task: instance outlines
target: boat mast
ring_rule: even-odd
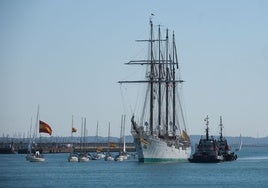
[[[120,147],[124,148],[123,147],[123,119],[124,115],[121,115],[121,124],[120,137]]]
[[[123,115],[123,152],[126,153],[126,147],[125,134],[125,121],[126,115]]]
[[[153,89],[154,83],[153,85],[154,75],[154,70],[153,53],[153,24],[151,18],[150,21],[150,134],[153,135],[153,99],[154,101]]]
[[[168,135],[168,112],[169,114],[168,109],[169,104],[168,99],[169,81],[168,83],[169,78],[169,74],[168,61],[168,56],[169,58],[168,51],[168,28],[166,31],[166,135]]]
[[[82,152],[83,136],[83,129],[84,123],[83,125],[84,120],[82,116],[81,121],[81,132],[80,145],[80,152]]]
[[[107,152],[109,155],[110,151],[110,123],[109,121],[108,128],[108,140],[107,138],[108,142],[108,147]]]
[[[99,142],[97,141],[99,141],[98,134],[99,126],[99,122],[97,120],[97,125],[96,134],[96,138],[97,146]]]
[[[161,57],[161,35],[160,26],[159,24],[158,33],[158,45],[159,43],[158,51],[159,49],[158,54],[159,52],[158,56],[159,55],[158,59],[159,57],[159,71],[158,75],[159,73],[158,77],[159,75],[158,90],[158,124],[160,127],[161,123],[161,107],[162,109],[161,104],[162,106],[161,99],[161,81],[162,77],[161,79],[162,76],[161,71],[162,73]],[[159,131],[159,135],[161,134],[160,132],[160,128]]]
[[[86,118],[84,118],[84,130],[83,143],[84,151],[85,153],[86,139]]]
[[[176,93],[175,94],[176,90],[175,85],[176,87],[175,78],[175,36],[173,31],[173,36],[172,41],[173,39],[172,43],[173,41],[172,50],[172,68],[173,82],[173,86],[172,84],[173,88],[173,137],[175,134],[175,130],[176,132],[175,125],[175,119],[176,107],[175,109],[176,103],[176,95],[175,97]]]
[[[39,131],[39,112],[40,108],[39,103],[37,109],[36,121],[35,130],[34,128],[33,142],[35,142],[35,140]]]

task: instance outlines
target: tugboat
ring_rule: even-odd
[[[230,147],[227,142],[226,137],[225,139],[222,135],[223,126],[222,122],[222,118],[220,115],[220,125],[219,123],[220,129],[220,136],[218,140],[217,141],[217,145],[221,154],[223,155],[224,161],[232,161],[237,159],[237,155],[233,152],[232,152]]]
[[[195,150],[195,153],[188,159],[190,162],[199,163],[215,163],[224,161],[224,157],[223,156],[220,152],[217,146],[217,141],[211,135],[209,138],[209,129],[208,124],[209,126],[208,115],[205,119],[206,125],[206,138],[201,137],[200,141]]]

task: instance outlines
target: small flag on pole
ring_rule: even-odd
[[[72,128],[72,132],[77,132],[77,129],[73,127]]]

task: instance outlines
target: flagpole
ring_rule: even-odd
[[[72,118],[71,131],[71,139],[73,151],[74,153],[74,147],[73,134],[73,118],[74,116],[72,114]]]
[[[71,131],[71,138],[73,142],[73,116],[72,114],[72,118]]]
[[[36,140],[38,129],[39,131],[39,107],[40,109],[39,105],[39,103],[37,109],[36,122],[34,132],[34,137],[33,135],[35,141],[35,138]]]

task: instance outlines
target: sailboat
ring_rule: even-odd
[[[36,122],[35,130],[33,136],[32,140],[31,140],[29,145],[28,148],[28,153],[26,157],[26,161],[27,160],[31,162],[44,162],[45,160],[45,159],[35,141],[36,137],[37,128],[39,125],[39,133],[48,133],[50,135],[52,134],[52,130],[50,126],[46,122],[39,120],[39,104],[38,106]]]
[[[184,81],[177,77],[176,72],[179,68],[174,31],[172,37],[172,41],[170,44],[169,33],[169,29],[166,30],[166,37],[162,39],[160,25],[158,28],[158,37],[154,39],[153,23],[151,18],[150,21],[150,35],[149,40],[137,40],[137,42],[147,42],[149,46],[148,60],[132,60],[125,64],[130,65],[145,65],[146,67],[145,80],[131,81],[119,81],[120,84],[129,83],[145,84],[147,85],[145,97],[141,100],[145,101],[141,115],[140,120],[136,120],[136,116],[134,113],[131,119],[132,128],[131,132],[134,140],[139,162],[152,162],[175,161],[186,161],[189,157],[191,153],[191,146],[190,139],[187,133],[185,120],[179,90],[181,85]]]
[[[90,156],[86,153],[85,148],[85,144],[86,128],[86,118],[82,118],[81,133],[81,139],[80,152],[78,156],[78,162],[88,162],[90,160]],[[84,127],[84,132],[83,130]]]
[[[236,151],[240,151],[242,148],[243,143],[242,136],[240,133],[240,137],[239,141],[240,139],[239,146],[239,147],[234,150]]]
[[[68,157],[68,162],[78,162],[78,155],[77,154],[73,152],[74,148],[73,143],[73,133],[78,131],[77,130],[77,129],[73,127],[73,117],[72,115],[72,120],[71,133],[71,137],[72,143],[71,148],[72,146],[72,151],[70,153]]]
[[[108,139],[107,144],[108,142],[108,148],[104,159],[106,160],[104,161],[114,161],[114,157],[111,155],[110,150],[110,144],[111,146],[110,139],[110,123],[109,121],[108,134]]]
[[[126,148],[125,133],[125,121],[126,115],[122,115],[121,118],[121,126],[120,141],[121,143],[119,144],[122,144],[122,148],[119,152],[119,154],[115,157],[115,161],[121,161],[130,159],[130,155],[126,152]]]
[[[92,156],[92,160],[99,160],[104,158],[105,156],[105,154],[100,151],[102,151],[102,147],[98,146],[99,144],[99,138],[98,134],[99,128],[99,124],[97,120],[96,138],[96,151]]]

